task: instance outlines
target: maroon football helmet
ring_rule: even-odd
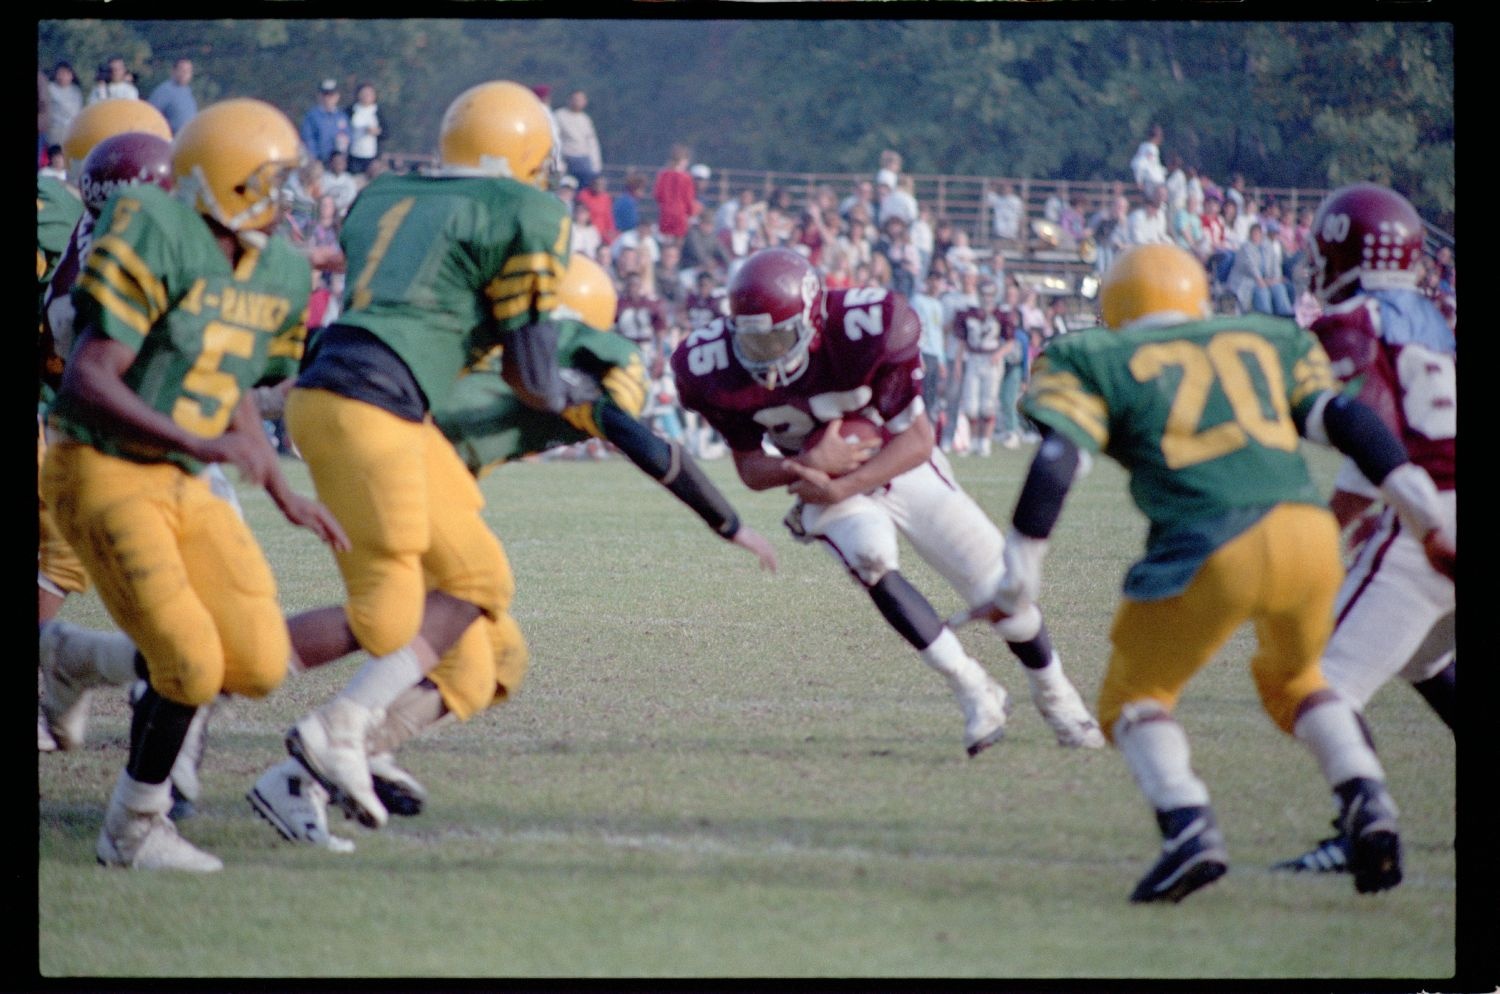
[[[1313,219],[1309,246],[1313,293],[1323,303],[1338,302],[1358,290],[1415,288],[1416,265],[1423,251],[1424,227],[1419,214],[1403,196],[1381,185],[1362,183],[1339,188],[1326,197]]]
[[[808,351],[825,318],[826,304],[821,278],[805,257],[790,249],[774,248],[761,250],[744,261],[731,280],[728,289],[729,315],[725,322],[732,335],[732,346],[736,359],[752,376],[769,388],[794,380],[805,370]]]
[[[140,132],[125,132],[105,139],[94,146],[84,160],[79,181],[83,201],[90,214],[97,217],[107,197],[118,188],[143,183],[152,183],[164,189],[172,188],[171,144],[156,135]]]

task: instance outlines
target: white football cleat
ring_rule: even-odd
[[[38,725],[37,729],[38,735],[38,752],[51,752],[58,750],[58,745],[49,730],[45,714],[41,708],[40,701],[38,701]]]
[[[289,758],[265,771],[246,796],[255,811],[288,841],[319,846],[334,852],[352,852],[356,847],[352,841],[332,834],[328,829],[326,807],[329,797],[326,791],[303,767],[298,760]]]
[[[1096,719],[1088,710],[1076,689],[1061,671],[1055,660],[1045,671],[1025,669],[1030,681],[1033,701],[1041,715],[1054,732],[1059,745],[1070,748],[1101,749],[1106,743],[1102,731]]]
[[[224,865],[218,858],[197,848],[179,835],[175,826],[165,812],[170,803],[170,794],[165,785],[154,787],[137,783],[122,773],[109,802],[101,832],[96,843],[96,858],[103,866],[148,870],[164,869],[206,873],[220,871]],[[128,804],[130,796],[136,799]]]
[[[961,695],[960,702],[965,718],[965,747],[967,753],[971,758],[1000,741],[1004,735],[1008,711],[1008,696],[1005,690],[991,678],[986,676],[984,685],[978,693]]]
[[[367,708],[343,697],[335,697],[329,703],[298,721],[287,733],[285,742],[290,755],[298,760],[329,794],[331,800],[349,816],[372,830],[382,827],[388,819],[388,812],[375,792],[365,749],[367,729],[378,721],[378,716]]]
[[[103,682],[102,677],[92,680],[71,671],[63,658],[63,644],[66,637],[67,623],[55,620],[41,626],[39,634],[39,663],[43,679],[41,706],[48,730],[57,747],[66,750],[78,749],[84,744],[89,707],[89,689]]]

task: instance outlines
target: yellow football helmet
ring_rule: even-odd
[[[476,85],[458,96],[447,108],[440,125],[439,153],[442,166],[482,175],[511,177],[533,186],[545,187],[551,171],[556,171],[558,151],[551,114],[534,93],[523,85],[508,81],[493,81]]]
[[[1105,325],[1116,330],[1147,321],[1153,324],[1179,323],[1208,317],[1211,312],[1206,270],[1204,265],[1188,252],[1174,245],[1152,244],[1127,248],[1113,263],[1103,278],[1100,291],[1100,312]]]
[[[274,106],[256,99],[238,98],[221,101],[202,110],[186,125],[173,143],[172,166],[177,188],[190,197],[195,209],[233,231],[269,229],[279,218],[280,189],[288,174],[302,163],[303,153],[298,133],[286,116]]]
[[[583,255],[574,254],[570,258],[567,270],[559,284],[557,294],[559,309],[566,308],[577,314],[582,322],[599,331],[609,331],[615,324],[618,296],[612,280],[599,264]]]
[[[87,105],[75,117],[63,142],[70,175],[76,179],[89,152],[104,139],[128,132],[140,132],[150,134],[167,141],[172,141],[171,128],[162,113],[145,100],[130,98],[111,98]]]

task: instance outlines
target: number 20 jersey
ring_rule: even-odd
[[[875,413],[893,434],[906,429],[921,412],[920,322],[904,299],[881,288],[853,288],[826,292],[826,316],[806,358],[807,368],[791,382],[768,389],[744,370],[733,356],[730,333],[722,317],[695,332],[672,353],[671,361],[682,405],[703,415],[733,451],[757,451],[765,437],[786,455],[799,452],[803,441],[817,426],[853,412]]]
[[[1336,389],[1325,352],[1311,334],[1285,319],[1253,314],[1150,329],[1090,329],[1056,338],[1035,364],[1022,411],[1088,450],[1103,452],[1129,470],[1131,498],[1151,522],[1146,557],[1126,575],[1125,594],[1138,599],[1154,599],[1179,593],[1208,555],[1258,520],[1271,506],[1288,502],[1323,505],[1301,453],[1295,419],[1303,419],[1320,393]]]

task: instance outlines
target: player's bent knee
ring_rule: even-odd
[[[471,626],[443,656],[428,677],[438,689],[447,708],[461,721],[466,721],[489,705],[496,693],[494,655],[487,623],[481,622]]]
[[[1296,720],[1305,703],[1316,694],[1330,692],[1329,684],[1317,668],[1310,668],[1285,679],[1261,680],[1257,673],[1257,684],[1264,710],[1278,728],[1289,735],[1293,733]]]
[[[1034,604],[1030,604],[1016,614],[997,622],[992,627],[1006,642],[1027,642],[1036,637],[1041,630],[1043,619],[1040,609]]]

